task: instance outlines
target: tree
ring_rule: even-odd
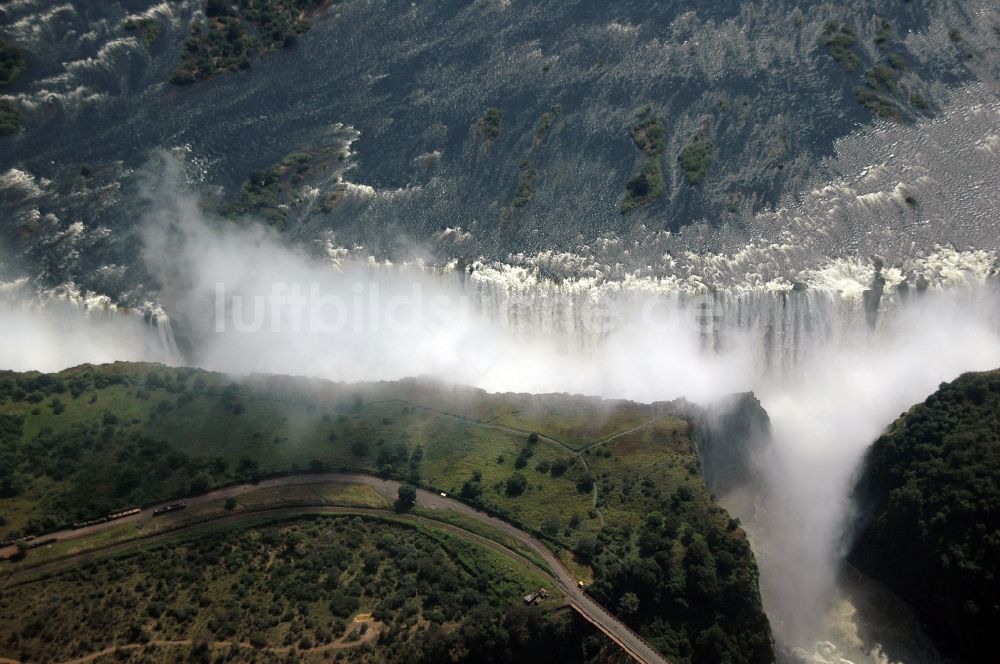
[[[401,512],[408,510],[414,506],[416,502],[416,488],[409,484],[401,484],[398,489],[398,497],[396,503],[396,510]]]
[[[592,562],[595,556],[599,551],[598,541],[592,537],[584,537],[578,541],[575,548],[576,558],[583,564],[588,565]]]
[[[565,459],[557,459],[552,462],[550,466],[551,474],[554,478],[565,473],[569,466],[571,462]]]
[[[626,592],[619,601],[618,608],[619,613],[625,616],[631,616],[636,614],[639,609],[639,597],[634,593],[630,592]]]
[[[524,475],[519,472],[515,472],[506,482],[506,491],[507,495],[513,497],[521,495],[527,489],[527,481]]]
[[[474,480],[469,480],[464,483],[460,492],[461,497],[467,500],[478,501],[482,497],[484,490],[482,483]]]
[[[539,440],[539,434],[535,432],[531,432],[528,437],[528,440],[529,444],[536,444]]]
[[[256,482],[259,475],[259,467],[257,462],[253,457],[245,456],[240,459],[237,465],[235,472],[236,479],[243,481],[249,481]]]
[[[206,472],[198,472],[192,479],[189,488],[189,494],[201,494],[207,491],[213,482],[211,478]]]

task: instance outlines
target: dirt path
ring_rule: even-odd
[[[342,650],[356,647],[372,641],[380,632],[383,624],[370,620],[368,630],[358,639],[348,641],[345,635],[329,643],[305,649],[292,646],[266,646],[259,649],[249,642],[217,641],[205,641],[207,647],[213,650],[227,649],[235,646],[239,648],[274,654],[288,654],[294,647],[298,653],[315,653],[334,650]],[[61,664],[84,664],[115,653],[121,650],[130,651],[143,649],[147,647],[189,647],[195,644],[195,640],[189,639],[181,640],[152,640],[146,643],[136,643],[113,646],[104,649],[75,659],[66,660]],[[15,660],[0,659],[0,664],[23,664]]]
[[[579,450],[581,453],[596,447],[613,441],[617,439],[635,432],[649,426],[668,416],[666,415],[660,415],[649,420],[630,429],[619,432],[607,438],[589,444]]]

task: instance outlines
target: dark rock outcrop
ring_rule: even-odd
[[[771,426],[768,414],[754,394],[750,392],[730,395],[721,399],[705,408],[694,418],[697,449],[702,465],[705,481],[710,491],[718,495],[722,495],[734,489],[756,482],[758,473],[755,462],[756,455],[767,446],[771,438]]]

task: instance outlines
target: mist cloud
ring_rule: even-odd
[[[266,372],[310,375],[345,381],[390,379],[416,375],[431,375],[496,391],[568,391],[646,399],[682,396],[705,399],[748,387],[749,356],[736,345],[726,352],[704,353],[696,321],[667,302],[578,298],[572,303],[546,299],[545,293],[513,294],[521,300],[497,310],[458,273],[426,269],[419,265],[396,266],[367,262],[331,264],[290,246],[274,233],[256,224],[206,219],[195,198],[179,186],[164,188],[163,183],[178,182],[177,165],[167,159],[150,195],[153,208],[144,230],[145,258],[152,275],[162,284],[161,302],[190,341],[195,365],[233,373]],[[563,330],[540,312],[550,301],[553,309],[573,309],[553,317],[583,327],[595,319],[609,332],[593,335],[591,330]]]
[[[176,364],[180,358],[173,354],[155,326],[146,321],[141,315],[106,309],[90,309],[84,304],[61,298],[41,299],[0,291],[0,369],[51,372],[86,363],[104,363],[116,361],[151,361]]]

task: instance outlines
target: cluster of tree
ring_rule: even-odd
[[[15,82],[26,70],[27,66],[22,54],[16,45],[0,40],[0,89]]]
[[[662,169],[662,156],[665,150],[666,130],[660,119],[653,114],[651,108],[647,106],[638,112],[635,124],[629,129],[636,147],[642,151],[645,157],[638,173],[626,183],[626,194],[620,209],[623,214],[632,209],[650,204],[667,192]]]
[[[673,662],[698,664],[724,662],[759,663],[774,661],[768,621],[762,610],[757,587],[757,569],[744,534],[733,521],[721,521],[716,508],[683,484],[670,496],[660,500],[661,510],[649,512],[638,528],[608,526],[595,538],[584,538],[574,547],[579,560],[593,565],[595,581],[588,591],[644,636]]]
[[[990,661],[994,656],[994,632],[1000,621],[1000,371],[962,375],[901,416],[869,449],[854,495],[863,515],[858,537],[850,557],[853,563],[885,582],[911,604],[926,622],[934,627],[945,650],[956,650],[970,661]]]
[[[353,636],[352,615],[369,610],[383,626],[380,637],[366,647],[351,651],[351,661],[404,663],[453,661],[453,654],[462,652],[464,661],[499,662],[588,661],[585,652],[597,652],[602,646],[588,627],[567,611],[518,606],[523,580],[485,559],[467,544],[459,551],[455,540],[432,536],[407,527],[353,517],[307,519],[286,525],[211,534],[200,539],[143,550],[123,558],[110,559],[11,589],[0,601],[0,654],[30,661],[61,661],[113,646],[159,639],[211,638],[269,646],[293,646],[303,651]]]
[[[482,138],[484,149],[488,149],[500,134],[503,113],[501,109],[494,107],[489,107],[478,120],[473,128],[473,135],[478,138]]]
[[[876,117],[900,122],[904,116],[904,105],[908,103],[919,112],[926,113],[930,111],[930,105],[920,92],[909,86],[897,86],[899,75],[908,68],[906,57],[901,53],[891,51],[892,43],[891,37],[893,32],[891,23],[886,18],[877,18],[878,28],[874,38],[876,49],[882,57],[880,62],[875,62],[864,74],[861,85],[856,85],[853,89],[855,100]],[[859,53],[865,53],[864,49],[859,50],[855,48],[858,42],[858,35],[854,25],[830,21],[825,26],[817,42],[829,49],[830,55],[850,73],[858,69],[862,62]],[[904,48],[901,43],[895,45]]]
[[[678,157],[678,161],[683,170],[687,182],[692,185],[697,185],[703,181],[711,161],[713,150],[713,140],[703,131],[699,131],[681,151]]]
[[[0,90],[15,82],[26,71],[27,66],[19,48],[0,39]],[[8,135],[14,133],[20,125],[21,119],[20,113],[13,101],[6,99],[0,99],[0,136]]]
[[[49,413],[36,430],[25,432],[24,416],[15,412],[0,413],[0,499],[22,496],[35,503],[35,515],[18,531],[7,534],[36,534],[78,521],[97,517],[127,506],[147,504],[207,490],[216,485],[256,479],[260,472],[257,460],[249,456],[231,461],[215,456],[196,457],[180,452],[168,442],[150,434],[147,423],[92,406],[98,391],[114,386],[126,386],[137,401],[146,400],[153,390],[176,395],[177,402],[191,401],[207,394],[219,400],[220,406],[233,412],[242,412],[240,387],[207,386],[200,376],[191,381],[192,371],[179,370],[133,374],[84,372],[63,376],[44,374],[0,377],[0,403],[10,402],[15,406],[37,404],[33,411]],[[87,402],[85,415],[75,414],[71,420],[62,423],[69,402]],[[154,420],[176,406],[174,401],[161,400],[149,416]]]
[[[242,186],[236,200],[224,210],[231,215],[240,215],[253,214],[282,230],[287,214],[287,205],[292,185],[300,183],[310,169],[312,158],[308,153],[293,153],[276,165],[264,170],[254,172]]]
[[[322,0],[206,0],[205,15],[207,21],[194,23],[182,51],[181,62],[170,78],[172,83],[187,84],[239,69],[248,69],[256,58],[279,49],[293,46],[300,35],[312,27],[307,14],[322,5]]]

